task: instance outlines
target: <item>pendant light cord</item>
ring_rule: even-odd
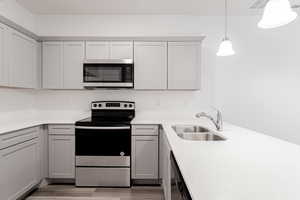
[[[228,37],[228,0],[225,0],[225,39],[229,38]]]

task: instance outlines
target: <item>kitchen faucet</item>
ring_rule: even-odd
[[[216,128],[218,131],[222,131],[223,129],[223,123],[222,116],[221,112],[217,109],[216,108],[217,112],[217,118],[216,120],[211,116],[204,112],[203,112],[196,114],[197,119],[198,118],[205,117],[212,121],[216,127]]]

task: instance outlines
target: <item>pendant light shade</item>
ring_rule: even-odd
[[[263,16],[261,20],[258,24],[258,27],[264,29],[269,29],[279,27],[288,24],[293,21],[297,18],[297,13],[292,10],[289,0],[269,0],[269,1],[265,7]]]
[[[231,41],[227,38],[224,38],[219,47],[219,49],[217,53],[217,56],[230,56],[235,54],[235,51],[233,50],[233,46]]]
[[[227,0],[225,0],[225,36],[221,43],[219,47],[219,49],[216,55],[219,56],[230,56],[235,54],[235,50],[234,52],[233,47],[232,43],[227,36],[228,28],[228,15],[227,13],[228,9],[228,5]]]

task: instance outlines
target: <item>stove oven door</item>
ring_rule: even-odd
[[[76,164],[76,186],[121,186],[126,187],[130,186],[130,166],[131,144],[131,129],[130,125],[123,125],[125,126],[98,127],[76,126],[75,134]]]

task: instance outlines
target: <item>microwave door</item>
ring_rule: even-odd
[[[108,63],[104,64],[102,63],[85,63],[83,66],[83,80],[85,87],[92,87],[90,88],[97,87],[103,88],[116,87],[129,88],[133,88],[133,64],[122,64]]]
[[[85,78],[84,76],[85,82],[122,82],[122,71],[121,67],[86,67],[85,70]]]

